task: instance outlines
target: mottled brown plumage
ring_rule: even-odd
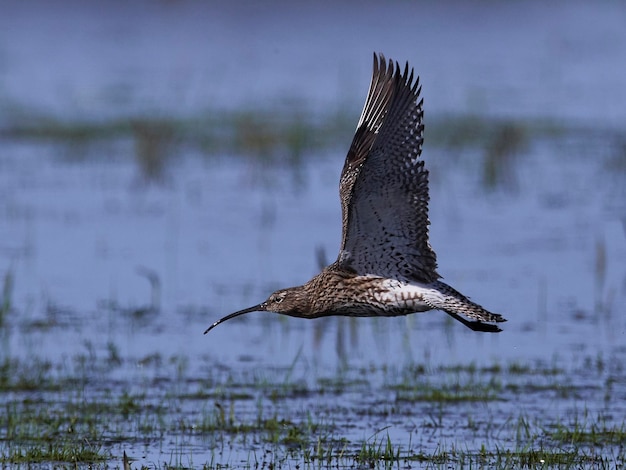
[[[231,314],[213,323],[205,333],[224,321],[254,311],[269,311],[300,318],[314,318],[333,315],[356,316],[396,316],[439,308],[474,331],[496,332],[501,331],[494,323],[483,323],[507,321],[500,315],[489,312],[438,279],[436,256],[429,243],[428,224],[428,172],[420,158],[423,140],[423,102],[419,97],[421,89],[407,63],[403,72],[397,62],[387,62],[382,54],[374,55],[373,75],[367,99],[343,168],[340,180],[340,196],[342,208],[342,240],[337,260],[304,285],[276,291],[263,303]]]

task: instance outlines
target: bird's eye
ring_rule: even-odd
[[[276,303],[281,303],[283,301],[283,297],[281,296],[275,296],[273,300]]]

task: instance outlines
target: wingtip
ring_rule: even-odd
[[[383,71],[383,73],[386,68],[387,63],[385,55],[381,52],[374,52],[373,54],[374,68],[375,71],[381,70]]]
[[[385,55],[381,52],[373,52],[373,64],[374,76],[381,76],[388,75],[388,78],[395,78],[398,82],[402,82],[402,84],[410,86],[414,95],[418,97],[421,93],[420,79],[419,75],[416,75],[414,67],[411,67],[408,61],[406,61],[403,69],[399,62],[392,59],[386,59]]]

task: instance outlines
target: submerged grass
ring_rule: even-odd
[[[182,152],[211,156],[234,155],[253,158],[264,166],[276,161],[294,168],[299,167],[305,152],[317,151],[332,146],[349,127],[343,113],[338,113],[326,119],[319,119],[303,110],[287,108],[213,112],[186,118],[133,117],[112,119],[107,121],[68,121],[46,116],[29,116],[5,125],[0,131],[0,139],[50,143],[65,146],[64,158],[79,161],[99,155],[109,155],[111,152],[94,152],[99,146],[127,142],[134,143],[127,151],[136,162],[141,175],[148,180],[162,180],[171,157]]]
[[[29,464],[61,462],[68,463],[91,463],[104,462],[112,458],[111,454],[102,452],[99,447],[94,447],[87,443],[75,445],[74,443],[63,443],[55,442],[44,445],[32,445],[34,447],[14,449],[1,457],[1,462],[12,464]]]
[[[12,269],[8,269],[4,275],[3,280],[2,287],[2,291],[0,299],[0,329],[4,324],[5,317],[10,313],[12,307],[12,302],[14,282],[14,275]]]
[[[167,117],[139,116],[114,118],[107,120],[74,121],[28,112],[8,120],[0,130],[0,140],[42,142],[63,146],[63,158],[78,161],[103,155],[110,156],[111,152],[97,151],[100,147],[126,143],[132,144],[115,151],[115,155],[126,155],[135,160],[140,175],[148,181],[160,181],[164,179],[169,161],[182,153],[206,156],[241,156],[264,166],[279,165],[296,170],[296,177],[307,155],[320,155],[331,149],[347,149],[358,117],[357,107],[350,114],[342,108],[320,116],[300,103],[287,103],[277,107],[240,110],[214,110],[188,117]],[[518,162],[531,145],[539,139],[567,142],[578,139],[596,138],[614,151],[606,153],[606,166],[622,167],[625,140],[622,131],[609,128],[599,128],[543,119],[504,118],[475,115],[440,115],[426,118],[426,142],[430,148],[443,148],[452,159],[462,151],[477,152],[482,160],[482,184],[485,189],[505,188],[515,190]]]
[[[170,460],[152,462],[149,467],[261,467],[274,468],[303,466],[391,468],[411,466],[411,462],[431,467],[486,466],[491,468],[534,467],[622,466],[626,461],[624,422],[618,419],[623,408],[604,402],[602,387],[583,387],[575,381],[603,383],[608,372],[614,380],[614,393],[623,393],[621,369],[607,371],[607,366],[592,368],[567,369],[557,364],[496,364],[485,367],[466,364],[434,368],[425,364],[359,369],[341,368],[333,377],[326,371],[324,377],[301,378],[293,366],[261,374],[256,370],[223,370],[201,377],[190,371],[184,358],[144,362],[154,373],[144,371],[141,378],[127,373],[124,380],[110,380],[125,368],[125,360],[110,361],[112,345],[102,353],[81,354],[61,365],[37,359],[25,360],[6,359],[0,369],[0,462],[7,466],[34,463],[62,465],[94,464],[119,465],[124,451],[132,458],[138,448],[150,455],[172,454]],[[559,393],[563,383],[571,383],[579,388],[578,397]],[[551,402],[551,410],[533,411],[537,403]],[[384,428],[365,440],[360,436],[367,430],[379,428]],[[543,386],[527,386],[540,380]],[[582,401],[592,407],[577,407]],[[563,419],[559,409],[567,409]]]
[[[616,445],[623,445],[626,441],[626,429],[624,424],[611,426],[598,422],[594,422],[587,426],[581,425],[577,422],[568,426],[561,424],[557,428],[552,434],[551,438],[563,444],[570,444],[574,445],[583,444],[587,444],[595,446]]]

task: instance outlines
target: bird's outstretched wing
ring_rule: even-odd
[[[374,55],[374,68],[368,96],[341,174],[340,187],[343,226],[341,248],[337,264],[362,275],[370,274],[429,283],[438,279],[436,257],[428,241],[428,173],[420,157],[423,140],[423,111],[420,96],[419,78],[415,78],[407,63],[403,72],[398,64],[391,61],[387,63],[383,55]]]

